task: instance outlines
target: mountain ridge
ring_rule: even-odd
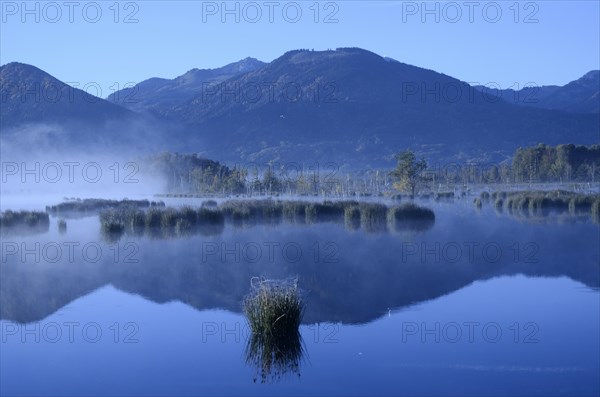
[[[562,143],[589,144],[598,142],[600,118],[598,114],[583,114],[518,105],[498,98],[493,101],[465,82],[439,72],[389,59],[367,50],[351,47],[325,51],[291,50],[267,64],[250,57],[215,69],[192,69],[174,79],[151,78],[137,84],[138,90],[146,92],[132,105],[122,104],[125,90],[111,94],[111,101],[99,100],[99,108],[81,106],[79,97],[73,104],[46,104],[56,107],[57,120],[67,122],[76,116],[93,124],[106,109],[118,110],[116,118],[133,115],[160,129],[165,138],[154,143],[189,149],[223,161],[297,161],[307,159],[359,166],[389,165],[397,151],[410,148],[429,159],[471,161],[501,161],[520,147],[544,142],[552,145]],[[10,68],[22,69],[24,74],[3,72],[2,99],[2,111],[14,124],[29,122],[31,118],[45,121],[48,113],[22,103],[16,107],[6,106],[4,98],[10,88],[28,81],[41,84],[53,76],[26,72],[28,67],[14,63]],[[595,82],[596,73],[590,72],[575,88],[588,81]],[[136,141],[138,133],[126,130],[120,134]],[[171,146],[166,146],[159,149],[174,150]]]

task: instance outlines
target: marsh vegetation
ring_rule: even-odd
[[[434,225],[435,216],[432,210],[410,203],[389,207],[384,204],[352,201],[327,201],[321,202],[285,201],[267,199],[265,200],[235,200],[227,201],[216,207],[205,205],[198,207],[151,207],[145,210],[135,207],[123,205],[100,212],[100,219],[102,233],[118,236],[123,234],[161,236],[166,237],[192,235],[197,233],[209,235],[222,232],[226,221],[237,227],[251,226],[259,224],[276,225],[282,222],[301,224],[313,224],[325,222],[333,222],[346,225],[350,229],[362,229],[368,232],[384,232],[390,230],[426,230]]]
[[[68,200],[56,205],[46,206],[46,212],[54,216],[71,217],[93,216],[98,214],[102,211],[110,209],[127,208],[136,208],[145,209],[153,207],[163,207],[166,205],[161,201],[137,200],[122,199],[124,200],[115,200],[90,198],[88,199],[74,199]]]
[[[475,198],[475,204],[480,206],[485,203],[492,201],[497,211],[507,210],[509,214],[527,217],[544,217],[554,215],[585,216],[591,216],[593,220],[598,220],[598,208],[600,205],[600,194],[584,194],[561,190],[553,190],[551,191],[517,191],[509,192],[503,191],[490,193],[486,192],[482,192],[479,198]]]
[[[301,335],[299,329],[303,317],[305,305],[301,296],[296,279],[288,280],[268,280],[254,277],[251,281],[251,291],[243,302],[243,310],[249,325],[251,332],[246,349],[246,362],[255,367],[258,374],[255,380],[260,377],[262,383],[280,379],[287,374],[299,374],[303,351]]]
[[[49,216],[46,212],[38,211],[16,211],[8,210],[0,213],[0,230],[2,233],[31,234],[46,233],[49,229]]]

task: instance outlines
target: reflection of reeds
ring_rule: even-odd
[[[284,201],[283,204],[283,215],[286,220],[291,222],[304,223],[306,218],[306,203],[298,201]]]
[[[306,221],[309,223],[333,221],[340,221],[344,220],[346,208],[356,207],[359,203],[355,201],[340,201],[336,202],[330,201],[325,201],[322,203],[310,203],[306,205],[305,214],[306,212]]]
[[[261,383],[275,382],[287,375],[300,375],[300,366],[304,352],[302,339],[300,333],[297,332],[284,338],[266,338],[257,334],[252,333],[249,338],[246,347],[246,363],[255,367],[257,374],[255,381],[260,377]]]
[[[344,209],[344,215],[345,225],[347,228],[355,230],[360,228],[360,221],[361,217],[360,212],[358,205],[350,206]]]
[[[529,211],[531,215],[539,216],[541,215],[545,216],[550,214],[552,212],[560,213],[565,211],[568,209],[568,205],[567,201],[559,198],[540,196],[530,197],[529,204]]]
[[[276,281],[253,278],[251,293],[244,299],[243,308],[251,329],[251,333],[246,350],[246,359],[247,363],[254,365],[260,374],[261,382],[280,379],[284,375],[290,373],[298,373],[303,352],[299,328],[304,312],[304,305],[298,289],[296,280]]]
[[[435,224],[435,214],[431,209],[418,206],[412,203],[407,203],[396,207],[391,208],[388,212],[388,221],[395,230],[405,230],[422,231],[430,229]]]
[[[592,205],[591,210],[592,217],[595,222],[600,223],[600,197],[598,197],[594,202]]]
[[[497,212],[502,212],[504,203],[504,199],[500,197],[496,197],[494,203],[494,208],[495,208]]]
[[[594,203],[600,199],[600,195],[588,195],[572,192],[560,190],[553,191],[526,191],[504,192],[493,192],[490,198],[495,199],[494,205],[497,210],[507,209],[510,214],[525,217],[544,217],[553,214],[560,215],[567,212],[572,215],[591,214],[593,220],[595,219],[594,210]]]
[[[571,214],[584,213],[590,213],[592,209],[592,206],[597,197],[593,196],[576,196],[578,197],[573,197],[569,200],[568,205],[569,210]]]
[[[386,221],[387,223],[387,208],[384,204],[368,203],[361,203],[359,206],[361,218],[361,227],[366,231],[370,232],[385,231],[387,228]]]

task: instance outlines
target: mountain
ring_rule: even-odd
[[[518,105],[502,100],[493,100],[468,84],[445,74],[395,61],[359,48],[342,48],[337,50],[319,51],[297,50],[288,52],[268,64],[250,58],[218,69],[206,70],[195,69],[175,79],[150,79],[139,84],[130,91],[123,90],[110,97],[113,102],[100,99],[91,100],[84,92],[70,87],[35,67],[19,64],[2,66],[2,125],[26,126],[33,121],[63,124],[78,120],[87,126],[63,135],[58,128],[49,141],[56,145],[55,137],[62,137],[63,144],[103,138],[108,150],[118,143],[130,147],[193,152],[226,162],[309,162],[349,168],[390,167],[397,152],[410,147],[431,162],[496,162],[508,158],[518,146],[535,145],[542,142],[552,145],[563,143],[586,144],[598,143],[600,114],[581,114]],[[38,86],[74,92],[72,101],[65,93],[55,102],[37,100],[29,96],[22,96],[17,88]],[[595,78],[593,74],[579,83],[556,88],[547,98],[556,97],[563,90],[582,93]],[[102,129],[97,128],[104,120],[135,120]],[[128,97],[136,99],[137,103],[125,103]],[[17,141],[26,130],[14,136]]]
[[[128,110],[63,83],[47,73],[33,66],[15,62],[0,66],[0,95],[1,100],[0,113],[2,127],[9,127],[21,124],[39,122],[43,123],[64,122],[100,123],[112,120],[118,120],[135,119],[135,114]]]
[[[121,105],[133,110],[143,112],[152,112],[157,109],[162,109],[183,103],[199,95],[206,88],[236,76],[253,71],[266,64],[254,58],[246,58],[238,62],[232,63],[218,69],[193,69],[174,79],[152,78],[144,81],[132,87],[120,90],[110,95],[107,100]]]
[[[572,142],[586,144],[598,142],[599,115],[583,115],[518,106],[502,101],[491,101],[468,84],[438,72],[388,60],[371,52],[355,48],[343,48],[332,51],[291,51],[270,63],[252,72],[234,77],[181,105],[160,110],[163,118],[183,122],[189,127],[190,139],[210,149],[208,154],[249,161],[331,161],[341,164],[360,164],[365,166],[389,162],[399,150],[410,146],[431,159],[478,160],[496,160],[520,146],[545,142],[553,144]]]
[[[481,86],[475,87],[479,90],[486,93],[491,97],[497,97],[517,105],[528,106],[547,109],[560,110],[577,113],[600,113],[600,70],[595,70],[589,72],[580,78],[563,86],[537,86],[526,87],[520,90],[516,90],[508,89],[502,90]]]
[[[540,107],[551,109],[557,109],[582,113],[587,112],[600,113],[600,70],[597,70],[589,72],[577,80],[573,81],[558,89],[552,94],[546,98],[540,101]]]

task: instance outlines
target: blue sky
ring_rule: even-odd
[[[533,1],[465,2],[358,1],[316,2],[312,0],[292,2],[284,1],[228,2],[192,1],[121,1],[115,8],[115,1],[75,1],[73,6],[62,2],[23,2],[2,0],[1,5],[0,64],[16,61],[32,64],[65,81],[83,86],[93,84],[101,89],[100,94],[105,97],[116,87],[154,77],[173,78],[193,68],[213,68],[250,56],[269,62],[290,49],[305,48],[320,50],[347,46],[360,47],[411,64],[435,70],[468,82],[494,83],[503,88],[517,88],[529,83],[538,85],[555,84],[562,85],[579,77],[591,69],[600,69],[600,9],[598,1]],[[234,11],[226,15],[225,8]]]

